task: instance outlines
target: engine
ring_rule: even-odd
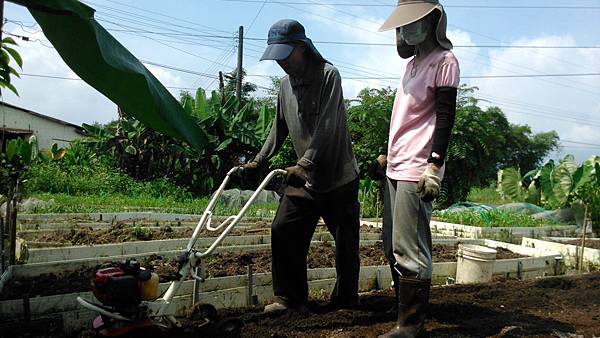
[[[135,312],[138,306],[144,300],[152,300],[158,297],[158,275],[141,267],[139,262],[135,260],[126,260],[117,267],[104,268],[96,271],[92,281],[92,285],[94,296],[103,304],[114,308],[121,313],[130,313]]]

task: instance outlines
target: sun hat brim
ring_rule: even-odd
[[[428,2],[409,2],[399,4],[388,18],[378,30],[380,32],[389,30],[404,26],[421,19],[426,16],[439,6],[439,4]]]

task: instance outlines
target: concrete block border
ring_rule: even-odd
[[[565,266],[571,269],[575,269],[577,265],[577,257],[581,257],[581,247],[574,245],[554,242],[557,241],[571,239],[578,239],[576,238],[563,238],[565,237],[558,238],[548,237],[540,239],[528,238],[526,237],[522,239],[522,246],[547,251],[558,252],[563,258]],[[583,251],[583,267],[588,271],[595,271],[600,270],[600,249],[585,248]],[[590,239],[593,240],[600,240],[598,239]]]

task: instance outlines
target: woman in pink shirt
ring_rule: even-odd
[[[387,156],[381,154],[376,163],[386,169],[385,188],[385,210],[383,236],[385,252],[390,262],[396,292],[398,316],[397,325],[383,337],[419,337],[427,334],[424,325],[427,310],[432,273],[432,243],[429,225],[432,211],[432,201],[438,196],[444,171],[444,161],[455,117],[457,89],[459,82],[459,64],[451,50],[453,45],[446,36],[447,18],[442,6],[437,0],[399,0],[396,9],[379,30],[396,29],[397,51],[402,58],[412,58],[408,64],[398,88],[391,116]]]

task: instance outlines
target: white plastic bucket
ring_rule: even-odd
[[[496,257],[497,251],[491,248],[477,245],[465,244],[459,244],[457,255],[458,257],[457,262],[456,283],[460,284],[479,283],[483,283],[491,281],[493,272],[493,268]]]

